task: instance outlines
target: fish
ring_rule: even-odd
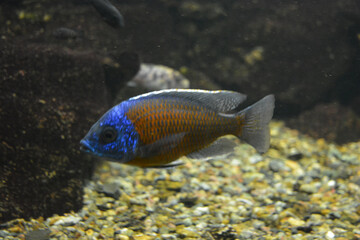
[[[261,154],[268,150],[270,143],[269,123],[272,118],[275,105],[275,97],[271,94],[267,96],[245,109],[238,111],[239,105],[246,100],[246,95],[234,91],[222,90],[215,91],[187,89],[170,89],[147,93],[131,98],[116,105],[109,110],[92,126],[87,134],[80,142],[80,150],[108,160],[144,168],[173,167],[182,164],[178,159],[184,156],[197,159],[207,158],[225,148],[220,141],[221,137],[229,134],[234,135],[254,147]]]
[[[124,27],[125,25],[124,19],[122,15],[116,7],[109,2],[111,1],[105,0],[90,0],[90,2],[97,11],[108,24],[113,27],[116,28]]]
[[[127,84],[128,86],[133,87],[141,87],[149,91],[161,90],[165,89],[180,88],[182,89],[190,87],[190,81],[184,77],[181,73],[173,69],[166,66],[154,64],[145,63],[141,63],[140,68],[137,74]]]
[[[70,39],[75,39],[81,37],[82,33],[82,32],[71,29],[65,27],[62,27],[55,29],[52,33],[53,36],[58,39],[65,39],[63,40]]]

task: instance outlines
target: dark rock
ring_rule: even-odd
[[[296,195],[296,199],[299,201],[309,201],[310,199],[309,195],[305,193],[299,192],[297,192]]]
[[[199,24],[197,34],[193,34],[193,43],[187,53],[192,62],[192,67],[207,73],[214,80],[224,88],[236,89],[249,95],[249,99],[253,101],[270,93],[274,93],[277,101],[276,112],[282,115],[291,115],[313,106],[318,102],[327,98],[328,92],[337,85],[337,79],[347,72],[351,64],[356,63],[358,44],[353,44],[349,36],[355,23],[344,17],[340,14],[344,12],[359,16],[360,12],[356,0],[350,0],[343,3],[336,1],[331,2],[324,0],[313,2],[277,1],[273,2],[263,1],[235,2],[221,2],[221,8],[226,9],[226,18],[220,19]]]
[[[285,163],[282,160],[274,159],[270,161],[269,166],[270,170],[274,172],[276,172],[281,171],[286,169]]]
[[[208,77],[205,73],[188,68],[187,68],[180,69],[181,72],[184,76],[190,80],[190,88],[195,89],[217,90],[221,89],[221,86],[217,84]]]
[[[96,11],[91,5],[79,0],[70,0],[58,2],[46,0],[40,2],[24,1],[24,11],[32,13],[37,19],[18,19],[18,9],[11,11],[4,11],[4,19],[9,20],[11,24],[1,24],[0,28],[8,38],[17,37],[26,40],[59,43],[58,40],[49,39],[52,33],[46,30],[65,26],[70,29],[83,30],[85,37],[79,41],[61,41],[64,46],[79,49],[92,49],[103,53],[107,53],[121,49],[134,49],[145,62],[161,64],[177,69],[184,66],[204,73],[221,88],[236,90],[247,94],[252,102],[270,93],[274,93],[277,101],[276,112],[287,116],[297,114],[304,109],[308,109],[327,98],[329,93],[333,93],[335,88],[341,90],[342,76],[351,76],[353,71],[358,71],[359,41],[357,37],[359,22],[359,10],[357,0],[333,1],[322,0],[315,2],[278,1],[272,2],[262,0],[245,2],[230,1],[214,2],[196,0],[188,1],[159,1],[155,3],[143,1],[112,1],[113,5],[124,13],[127,23],[125,28],[116,31],[95,17]],[[352,89],[358,78],[354,76],[345,89]],[[204,86],[197,83],[198,78],[189,78],[192,82],[191,87]],[[349,95],[347,91],[335,93],[336,98],[341,98],[340,94]],[[356,109],[356,101],[346,99]],[[43,21],[44,14],[50,15],[50,20]],[[350,98],[356,98],[357,92],[353,91]]]
[[[97,192],[102,193],[104,193],[106,196],[111,197],[115,199],[118,199],[121,195],[121,193],[119,189],[120,188],[118,184],[114,183],[105,183],[107,184],[97,186]]]
[[[329,218],[332,220],[336,219],[340,219],[341,218],[341,214],[337,212],[332,212],[330,213],[329,214]]]
[[[95,55],[89,52],[85,53],[51,46],[37,45],[11,45],[2,42],[0,52],[0,96],[1,102],[0,119],[1,123],[0,128],[1,135],[0,144],[1,159],[0,180],[2,184],[0,191],[0,222],[15,218],[46,217],[55,213],[61,214],[72,210],[76,211],[81,207],[83,193],[82,188],[84,180],[91,176],[93,167],[92,161],[79,151],[79,142],[91,125],[107,108],[103,69],[101,63]]]
[[[62,27],[55,29],[52,34],[56,38],[66,40],[70,39],[74,39],[79,38],[82,34],[78,31],[71,29],[63,27]]]
[[[189,208],[193,207],[196,203],[198,199],[197,197],[183,197],[185,198],[181,198],[180,201],[181,202],[187,207]]]
[[[287,120],[287,124],[289,127],[297,129],[315,138],[325,138],[326,140],[342,144],[343,143],[354,141],[358,141],[360,134],[360,117],[355,114],[349,107],[342,106],[337,103],[332,103],[328,104],[324,104],[318,105],[314,108],[310,110],[304,112],[297,117]]]
[[[297,161],[303,158],[303,154],[299,152],[300,153],[295,153],[288,156],[287,157],[288,159]]]
[[[105,82],[110,92],[112,97],[111,101],[114,101],[120,90],[124,87],[126,83],[134,77],[140,68],[140,59],[137,53],[131,52],[123,52],[117,55],[113,53],[110,56],[103,59],[103,64],[105,75]]]
[[[45,240],[49,239],[49,238],[51,231],[48,229],[41,229],[39,230],[35,230],[30,232],[25,235],[25,239],[28,240]]]

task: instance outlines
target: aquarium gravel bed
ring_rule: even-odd
[[[114,163],[104,162],[85,188],[84,205],[81,211],[63,215],[29,220],[17,219],[1,225],[0,238],[9,239],[130,239],[138,240],[155,239],[315,239],[360,239],[360,142],[340,146],[328,143],[321,139],[311,139],[285,127],[281,122],[273,122],[271,126],[271,147],[266,154],[259,156],[251,146],[241,143],[227,159],[205,162],[188,159],[183,166],[170,169],[143,169]]]

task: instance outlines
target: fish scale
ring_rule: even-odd
[[[179,104],[175,99],[151,99],[133,108],[130,107],[126,115],[134,124],[135,128],[139,133],[141,143],[145,145],[150,145],[161,139],[170,137],[175,134],[186,133],[184,137],[176,141],[176,147],[170,148],[163,145],[164,150],[162,154],[154,156],[144,157],[138,157],[133,160],[129,164],[145,167],[149,164],[161,165],[169,162],[169,160],[191,152],[197,148],[206,146],[212,142],[220,136],[231,133],[236,134],[241,129],[240,118],[228,118],[217,116],[215,112],[209,109],[196,105],[191,102],[187,102]],[[159,134],[153,134],[153,129],[160,129]],[[161,124],[164,120],[165,124]]]

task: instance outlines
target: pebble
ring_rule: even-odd
[[[271,160],[269,164],[269,167],[271,171],[276,172],[287,170],[289,169],[287,168],[282,160],[274,159],[275,160]]]
[[[198,207],[194,210],[193,214],[196,216],[201,216],[205,214],[209,214],[210,213],[209,208],[210,207]]]
[[[72,226],[78,223],[81,219],[80,217],[73,216],[70,216],[60,219],[54,223],[55,226],[59,225],[66,226]]]
[[[324,140],[316,140],[302,135],[296,131],[286,128],[282,122],[271,122],[271,147],[268,152],[262,155],[257,154],[253,148],[246,144],[239,145],[228,159],[207,162],[184,159],[185,164],[174,169],[142,169],[124,165],[105,162],[97,172],[95,178],[84,189],[83,208],[77,213],[70,213],[63,216],[25,220],[17,219],[0,225],[0,238],[9,239],[41,239],[41,234],[49,239],[118,239],[122,240],[173,239],[330,239],[360,239],[358,225],[360,218],[358,199],[360,192],[360,142],[347,144],[340,146],[328,143]]]
[[[115,199],[118,199],[120,197],[121,193],[119,189],[119,185],[115,183],[106,183],[106,184],[98,186],[98,190],[96,190],[100,193],[104,193],[106,196],[111,197]]]
[[[332,231],[328,231],[325,236],[327,240],[328,239],[334,239],[335,235]]]
[[[316,193],[318,190],[318,185],[316,183],[313,183],[309,184],[302,184],[300,187],[300,191],[302,191],[308,193]]]
[[[40,230],[36,230],[29,232],[26,234],[25,235],[26,240],[45,240],[49,239],[49,238],[51,231],[48,229],[38,229]]]
[[[255,164],[263,160],[263,157],[262,156],[258,154],[256,154],[252,155],[249,159],[249,161],[251,164]]]

